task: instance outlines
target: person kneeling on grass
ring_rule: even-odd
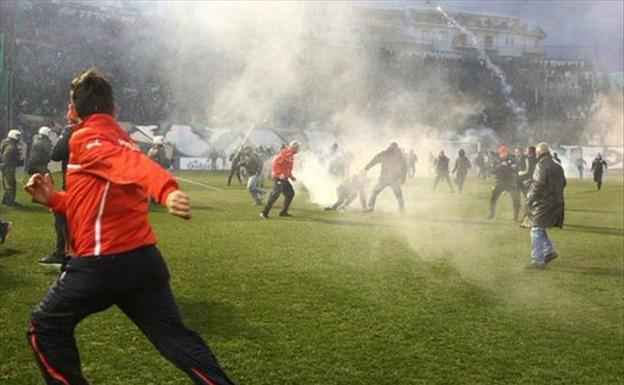
[[[532,225],[531,230],[531,251],[532,263],[526,268],[535,269],[544,269],[546,265],[558,257],[553,245],[546,233],[546,227],[562,227],[564,220],[564,198],[563,191],[566,185],[566,181],[563,170],[560,164],[553,160],[547,143],[539,143],[536,148],[538,160],[532,177],[532,181],[527,196],[527,204]]]
[[[366,175],[362,172],[348,178],[338,186],[337,191],[338,198],[335,204],[329,207],[324,208],[325,211],[334,211],[342,209],[344,211],[359,194],[361,206],[363,210],[367,210],[366,191],[365,192],[367,180],[366,181]]]
[[[27,335],[47,385],[89,385],[82,372],[74,334],[75,325],[88,316],[116,305],[139,327],[161,354],[189,376],[196,385],[228,385],[233,384],[222,370],[212,352],[200,336],[183,325],[170,285],[168,268],[156,244],[157,240],[148,220],[148,195],[166,206],[171,214],[187,219],[191,217],[190,199],[179,187],[173,176],[142,153],[127,133],[114,118],[115,108],[111,86],[98,69],[88,69],[71,82],[70,107],[81,120],[74,128],[69,144],[70,154],[65,192],[56,192],[50,175],[34,174],[24,189],[39,202],[67,216],[74,255],[42,301],[31,314],[31,326]]]

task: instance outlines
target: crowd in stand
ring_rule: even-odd
[[[14,115],[27,114],[55,117],[63,116],[67,104],[66,85],[71,76],[90,65],[95,65],[105,71],[115,87],[120,120],[141,124],[159,124],[175,115],[177,119],[197,115],[205,115],[207,100],[211,84],[228,81],[209,77],[235,77],[244,67],[230,69],[225,75],[209,71],[203,76],[195,77],[195,87],[206,91],[172,92],[171,85],[163,78],[158,55],[163,51],[157,39],[150,39],[145,17],[131,10],[116,12],[104,11],[94,6],[50,3],[44,7],[32,2],[24,2],[11,10],[13,25],[6,27],[13,42],[11,65],[13,74],[12,103]],[[329,122],[335,112],[354,104],[383,121],[392,121],[398,125],[419,123],[434,127],[448,128],[491,127],[503,134],[514,132],[518,124],[518,117],[510,108],[498,78],[487,69],[483,61],[469,55],[399,55],[385,50],[378,58],[372,58],[362,94],[353,96],[353,100],[338,100],[326,97],[327,90],[306,89],[275,104],[276,126],[293,128],[311,122]],[[605,82],[584,62],[560,62],[532,59],[513,59],[494,58],[495,63],[501,67],[513,89],[512,96],[526,112],[527,123],[534,127],[549,121],[547,131],[552,135],[562,135],[568,139],[579,136],[596,107],[597,95],[606,87]],[[459,120],[447,110],[463,101],[470,101],[481,107],[469,117]],[[397,108],[398,90],[420,95],[420,99],[407,101],[412,108]],[[302,59],[301,69],[313,68],[318,58]],[[84,31],[79,41],[71,37],[74,30]],[[193,100],[175,100],[190,94]],[[201,53],[193,52],[199,58]]]
[[[67,85],[73,75],[88,66],[95,65],[104,70],[112,82],[117,85],[115,96],[120,107],[119,118],[123,121],[131,121],[137,124],[157,122],[165,118],[172,109],[173,98],[168,87],[157,78],[155,64],[149,55],[156,53],[155,47],[151,49],[148,40],[143,39],[140,15],[111,13],[82,3],[79,7],[47,2],[45,6],[31,2],[23,2],[16,6],[3,9],[13,13],[6,19],[13,23],[6,26],[13,43],[10,67],[13,73],[12,100],[16,115],[22,113],[52,117],[64,116],[68,104]],[[81,31],[81,40],[74,39],[76,29]]]

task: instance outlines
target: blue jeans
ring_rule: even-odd
[[[255,202],[258,204],[262,203],[261,202],[262,196],[265,192],[260,186],[261,178],[260,176],[256,174],[257,175],[252,175],[249,179],[247,183],[247,188]]]
[[[549,254],[555,253],[554,247],[547,235],[545,228],[535,227],[531,227],[531,244],[532,249],[531,251],[532,261],[534,264],[545,265],[545,256]]]

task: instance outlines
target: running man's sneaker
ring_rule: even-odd
[[[61,267],[63,264],[66,258],[64,255],[52,254],[44,258],[39,259],[37,262],[43,266],[57,267]]]
[[[287,213],[280,213],[279,216],[284,217],[291,217],[294,215]]]
[[[11,224],[13,223],[9,221],[7,222],[0,222],[0,244],[4,243],[12,229],[13,224]]]
[[[267,220],[269,219],[268,215],[263,212],[262,212],[259,214],[260,218]]]

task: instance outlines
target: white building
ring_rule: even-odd
[[[377,45],[392,49],[428,51],[451,54],[461,54],[475,51],[475,47],[469,37],[450,24],[440,12],[430,7],[413,7],[405,9],[355,7],[348,19],[344,19],[344,33],[339,36],[351,36],[347,43],[367,47]],[[496,15],[461,12],[450,12],[455,20],[475,35],[479,46],[493,56],[540,58],[544,56],[539,44],[547,35],[540,28],[531,29],[514,17]],[[311,7],[309,14],[308,37],[324,40],[332,35],[327,31],[336,31],[339,26],[323,23],[330,20],[331,7]],[[332,18],[331,23],[336,22]]]

